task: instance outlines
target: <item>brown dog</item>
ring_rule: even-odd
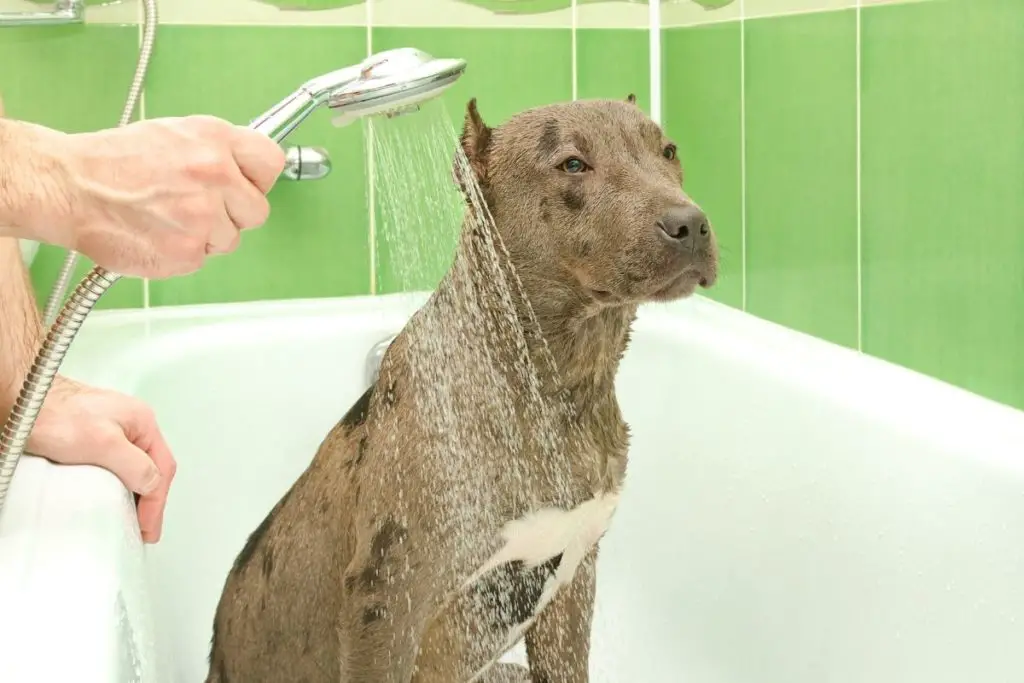
[[[615,509],[626,466],[628,433],[615,397],[614,379],[639,303],[676,299],[715,282],[718,250],[705,214],[681,191],[682,172],[675,147],[629,97],[629,101],[580,101],[528,110],[492,130],[469,102],[455,173],[469,204],[454,263],[434,294],[389,347],[377,380],[326,438],[311,464],[250,538],[228,577],[215,619],[209,683],[447,683],[516,681],[582,683],[588,680],[589,638],[594,599],[596,547]],[[530,671],[495,661],[525,636]]]

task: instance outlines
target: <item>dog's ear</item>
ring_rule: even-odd
[[[476,105],[476,98],[472,98],[468,103],[462,132],[459,140],[462,153],[468,162],[469,166],[479,185],[485,186],[487,181],[488,157],[492,130],[483,122]],[[464,164],[456,157],[453,167],[453,179],[466,195],[468,189],[462,177]]]
[[[468,102],[462,133],[460,137],[460,142],[462,149],[479,181],[486,181],[487,161],[491,138],[492,129],[485,124],[477,108],[476,97]]]
[[[628,96],[626,101],[630,104],[634,104],[635,105],[637,101],[636,95],[634,93],[630,93]]]

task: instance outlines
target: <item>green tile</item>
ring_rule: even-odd
[[[745,72],[746,170],[747,214],[747,310],[762,317],[846,346],[857,346],[856,123],[856,13],[851,10],[746,21]]]
[[[0,92],[8,117],[30,121],[68,132],[90,131],[118,125],[135,69],[138,52],[138,28],[134,26],[80,25],[68,26],[7,28],[0,30],[0,72]]]
[[[389,139],[406,141],[401,164],[378,149],[374,154],[378,184],[375,222],[377,239],[378,291],[383,293],[433,288],[450,264],[457,237],[461,212],[451,200],[454,194],[450,173],[456,128],[460,131],[467,101],[475,96],[483,119],[493,127],[524,109],[571,99],[571,32],[567,29],[483,29],[377,27],[372,32],[374,52],[412,45],[437,57],[462,57],[469,63],[465,74],[437,102],[429,104],[413,117],[375,124],[375,129],[400,123],[405,127],[393,132]],[[386,180],[393,187],[410,188],[403,203],[387,199],[398,195],[379,184]],[[422,131],[439,125],[433,140],[426,141]],[[441,124],[447,117],[453,128]],[[422,168],[422,178],[414,171]]]
[[[17,66],[0,69],[0,92],[8,117],[29,121],[67,132],[84,132],[116,126],[122,114],[135,67],[138,50],[138,28],[133,26],[88,25],[0,29],[0,64]],[[66,254],[64,249],[43,245],[32,263],[32,280],[40,306],[46,301]],[[97,308],[136,307],[142,305],[142,285],[139,279],[121,281],[98,301]],[[91,265],[83,258],[76,272],[75,285]]]
[[[685,175],[684,186],[689,195],[703,207],[713,224],[720,246],[721,275],[717,284],[705,294],[709,297],[736,307],[742,304],[742,210],[740,44],[739,23],[732,22],[698,27],[666,29],[662,31],[662,62],[663,122],[667,133],[678,144]]]
[[[1024,4],[973,0],[961,2],[937,2],[865,9],[862,18],[862,159],[864,347],[868,352],[1024,409],[1024,202]]]
[[[280,179],[271,194],[271,219],[260,229],[246,233],[236,253],[211,259],[201,271],[189,276],[151,283],[151,302],[156,305],[332,296],[368,293],[370,261],[366,201],[365,158],[361,126],[333,128],[328,111],[315,112],[284,144],[326,147],[333,162],[333,172],[322,180],[297,182]],[[162,26],[146,93],[146,116],[155,117],[200,113],[216,115],[240,124],[246,124],[312,77],[360,61],[366,57],[366,30],[356,27],[258,27]]]
[[[631,93],[636,94],[638,103],[645,112],[650,112],[650,86],[649,31],[637,29],[577,29],[577,94],[580,99],[599,98],[624,99]]]

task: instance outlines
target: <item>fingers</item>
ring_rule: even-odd
[[[123,434],[117,432],[115,427],[112,432],[102,439],[94,454],[93,463],[110,471],[117,476],[129,490],[144,496],[153,492],[160,483],[160,472],[146,452],[125,439]]]
[[[246,177],[240,165],[233,175],[232,181],[224,191],[224,198],[226,211],[236,229],[241,230],[258,227],[265,223],[270,214],[270,205],[263,191]]]
[[[218,221],[211,230],[207,239],[206,254],[224,254],[232,252],[239,246],[241,238],[240,232],[242,228],[231,212],[229,196],[233,193],[230,188],[224,192],[224,210],[223,220]]]
[[[208,253],[228,253],[236,249],[240,241],[239,231],[262,226],[269,218],[270,208],[266,195],[274,185],[284,166],[284,152],[277,144],[264,135],[245,127],[234,126],[228,141],[230,151],[236,166],[223,192],[224,206],[231,225],[225,224],[212,230],[209,240]]]
[[[142,538],[145,543],[155,543],[159,541],[162,533],[162,524],[169,490],[176,472],[176,464],[169,448],[159,430],[154,426],[154,430],[151,434],[146,451],[148,456],[157,467],[160,473],[159,484],[148,494],[144,495],[139,499],[137,507],[138,517]]]
[[[285,154],[279,145],[265,135],[243,126],[235,126],[233,135],[229,143],[235,160],[241,172],[259,192],[265,195],[270,192],[285,167]]]
[[[143,454],[158,473],[155,485],[144,491],[135,491],[141,495],[137,505],[139,523],[143,541],[147,543],[156,543],[160,539],[165,508],[169,490],[176,473],[176,463],[150,409],[140,403],[135,403],[119,417],[124,431],[124,436],[136,450]]]

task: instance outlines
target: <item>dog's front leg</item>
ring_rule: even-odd
[[[362,533],[356,554],[344,575],[344,584],[346,613],[339,633],[341,649],[341,680],[345,683],[408,683],[412,680],[420,643],[436,605],[436,596],[442,593],[437,582],[440,564],[430,550],[435,546],[390,518],[375,525],[367,523],[363,528],[376,530]]]
[[[560,591],[526,634],[526,643],[532,683],[587,683],[589,679],[589,663],[590,637],[596,586],[596,547],[586,557],[578,568],[571,584]]]

